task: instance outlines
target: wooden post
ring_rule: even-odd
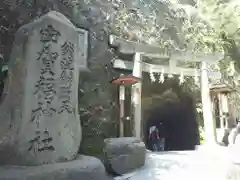
[[[132,119],[134,124],[133,127],[133,136],[134,136],[141,139],[141,120],[142,116],[141,107],[141,97],[142,85],[141,81],[132,86],[132,94],[131,98],[132,108]],[[134,77],[142,78],[142,67],[141,58],[141,54],[137,52],[134,57],[133,73],[132,73]]]
[[[121,85],[120,84],[119,91],[119,96],[120,112],[120,117],[119,122],[120,120],[119,124],[120,122],[120,137],[124,137],[124,109],[125,93],[125,86]]]
[[[227,94],[223,93],[222,93],[221,97],[222,95],[222,108],[224,115],[225,113],[224,129],[227,129],[229,126],[229,121],[228,123],[229,119],[229,114],[228,103],[228,99]]]
[[[218,94],[219,106],[219,110],[220,124],[220,129],[223,130],[224,128],[224,115],[222,105],[222,96],[220,92]]]
[[[207,63],[203,61],[201,64],[201,93],[202,99],[203,117],[204,121],[205,135],[206,143],[209,144],[216,144],[216,126],[215,122],[213,118],[211,103],[210,93],[208,76],[207,67]]]
[[[225,129],[228,128],[228,125],[229,121],[228,123],[229,118],[225,115],[229,113],[228,103],[228,99],[226,94],[222,93],[219,93],[219,100],[220,104],[219,102],[220,105],[219,105],[221,120],[221,129]]]

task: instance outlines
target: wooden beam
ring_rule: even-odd
[[[162,49],[157,46],[151,46],[144,44],[136,42],[125,40],[116,36],[112,35],[110,35],[109,40],[110,45],[113,47],[114,47],[118,48],[119,52],[123,53],[124,54],[130,54],[141,53],[152,54],[156,56],[157,53],[158,57],[169,57],[168,52],[167,53],[165,49]]]
[[[159,61],[162,59],[167,59],[177,61],[195,62],[199,62],[204,61],[208,63],[209,64],[213,64],[222,59],[223,59],[224,55],[224,54],[220,52],[212,53],[203,53],[201,54],[193,53],[190,51],[174,51],[169,54],[159,54],[147,53],[143,53],[143,57],[155,58],[158,59],[159,57]]]
[[[124,137],[124,118],[125,114],[124,110],[125,106],[124,108],[125,98],[125,87],[124,85],[120,85],[119,88],[119,101],[120,111],[119,126],[120,134],[119,132],[120,137]]]
[[[201,74],[200,70],[192,68],[171,67],[167,66],[159,65],[153,65],[148,63],[142,62],[142,71],[147,72],[161,73],[163,70],[164,68],[164,73],[168,74],[172,74],[179,75],[182,73],[186,76],[191,76],[193,77],[197,75],[198,76],[202,75]],[[113,63],[113,67],[117,69],[132,70],[133,68],[133,62],[129,61],[125,61],[120,59],[115,59]],[[208,76],[217,78],[221,78],[221,73],[219,72],[208,72]]]
[[[217,93],[229,93],[235,91],[229,87],[225,84],[218,84],[216,85],[212,85],[210,86],[210,90]]]
[[[224,56],[223,52],[209,53],[194,53],[190,51],[169,51],[165,49],[161,48],[157,46],[149,45],[137,42],[129,41],[118,37],[113,35],[110,35],[109,40],[110,45],[113,47],[118,48],[118,51],[124,54],[133,54],[137,52],[139,52],[144,56],[152,58],[162,58],[167,59],[165,58],[173,59],[179,61],[199,62],[204,61],[211,64],[211,63],[215,63],[223,58]]]
[[[220,52],[212,53],[204,53],[199,54],[197,53],[193,53],[189,51],[184,52],[182,51],[176,51],[172,53],[170,57],[172,59],[180,61],[195,62],[200,62],[204,61],[208,63],[208,64],[212,64],[217,62],[222,59],[223,59],[224,55],[224,54]]]
[[[220,93],[218,93],[218,102],[219,110],[220,124],[220,129],[223,130],[224,130],[224,112],[222,106],[222,94]]]
[[[142,88],[142,82],[140,81],[132,86],[132,94],[131,98],[132,108],[132,118],[134,123],[133,130],[133,135],[138,138],[141,139],[141,131],[142,127],[141,125],[142,113],[141,109],[142,110],[141,104],[142,104],[141,100]],[[142,70],[141,55],[140,53],[136,53],[134,57],[133,73],[132,71],[133,76],[140,78],[142,78]]]

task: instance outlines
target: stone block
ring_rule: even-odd
[[[101,161],[100,160],[93,157],[85,156],[79,156],[77,159],[69,162],[42,165],[38,166],[22,167],[24,166],[6,166],[0,167],[0,179],[3,180],[105,180],[109,179],[109,178],[106,173],[105,168]]]
[[[222,143],[220,144],[228,145],[229,141],[228,143],[228,138],[230,131],[229,129],[217,129],[217,142]]]
[[[237,128],[233,128],[233,130],[232,128],[228,136],[228,141],[230,146],[233,146],[231,145],[235,144],[236,137],[238,133],[238,129]]]
[[[78,110],[78,95],[79,69],[85,67],[86,51],[86,38],[80,37],[80,33],[85,37],[84,31],[77,29],[65,16],[60,13],[52,11],[33,22],[20,28],[16,34],[9,66],[9,76],[7,86],[7,94],[0,107],[0,164],[17,165],[39,165],[66,161],[75,159],[78,152],[81,141],[82,134]]]
[[[146,151],[145,144],[140,140],[136,138],[132,137],[125,137],[121,138],[113,138],[105,139],[104,155],[105,159],[105,165],[106,167],[108,172],[111,173],[118,175],[122,175],[122,174],[130,172],[138,168],[142,167],[145,163],[145,159]]]
[[[236,136],[234,145],[240,148],[240,134],[237,134]]]

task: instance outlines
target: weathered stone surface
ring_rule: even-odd
[[[228,143],[228,138],[230,131],[231,130],[225,129],[217,129],[217,142],[218,142],[224,145],[228,145],[229,141]]]
[[[235,144],[236,137],[240,132],[240,124],[238,124],[237,127],[232,129],[229,134],[228,139],[229,145],[231,145]]]
[[[237,134],[235,139],[235,143],[234,144],[240,148],[240,134]]]
[[[0,167],[0,179],[3,180],[107,180],[108,178],[105,171],[105,168],[101,161],[93,157],[85,156],[79,156],[77,159],[69,162],[60,163],[43,165],[40,166],[24,167],[17,166],[13,167],[10,166],[6,167]]]
[[[84,54],[80,53],[81,48],[79,44],[79,32],[71,22],[66,17],[59,13],[55,12],[50,12],[37,20],[20,28],[16,35],[10,66],[10,74],[8,86],[8,93],[0,108],[0,118],[1,122],[0,127],[0,164],[30,165],[39,165],[49,163],[60,162],[74,159],[79,149],[81,138],[81,129],[78,111],[78,92],[79,70],[79,61],[84,60]]]
[[[132,137],[125,137],[123,138],[110,138],[105,140],[104,155],[105,153],[105,164],[107,168],[107,170],[111,173],[118,174],[122,174],[130,172],[134,170],[143,166],[145,162],[145,157],[146,151],[145,144],[141,141],[136,138]]]
[[[240,158],[239,154],[240,150],[240,134],[237,134],[235,138],[234,144],[231,144],[229,147],[231,154],[231,156],[234,162],[240,164]]]

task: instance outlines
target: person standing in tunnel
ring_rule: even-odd
[[[150,147],[152,151],[164,151],[165,147],[165,139],[163,131],[163,126],[161,122],[158,127],[156,126],[155,125],[150,127],[149,132],[149,141],[151,145],[151,147]]]

